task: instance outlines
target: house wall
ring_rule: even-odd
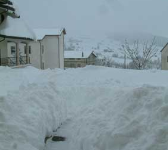
[[[33,41],[29,42],[28,46],[31,46],[31,54],[29,54],[30,60],[30,64],[35,67],[40,69],[44,69],[51,68],[51,69],[58,68],[64,68],[64,33],[62,33],[61,36],[45,36],[45,38],[41,41]],[[2,41],[4,42],[0,42],[1,58],[14,57],[16,57],[16,53],[14,54],[11,53],[11,47],[14,46],[16,51],[16,43],[12,42]],[[25,49],[26,44],[20,43],[19,46],[20,52],[20,56],[25,56],[26,58]],[[14,39],[8,39],[8,41],[14,41]],[[42,46],[44,49],[44,53],[42,53]],[[25,41],[24,41],[22,42],[27,42]]]
[[[92,53],[87,59],[87,65],[95,65],[96,61],[96,56]]]
[[[32,66],[33,66],[40,69],[46,69],[51,68],[49,69],[60,68],[64,68],[64,35],[62,32],[61,36],[45,36],[43,40],[35,42],[31,42],[30,44],[32,48],[31,62]]]
[[[65,61],[65,68],[72,68],[85,67],[87,65],[95,65],[96,61],[96,56],[93,54],[92,54],[87,58],[65,58],[64,63]]]
[[[72,68],[85,67],[87,64],[87,59],[85,58],[65,58],[65,68]]]
[[[31,48],[30,63],[31,65],[39,69],[43,69],[41,68],[41,64],[40,55],[41,55],[40,50],[40,42],[32,42],[28,44],[32,47]]]
[[[168,44],[163,50],[161,54],[161,66],[162,70],[168,70]]]
[[[43,48],[44,46],[44,53],[42,55],[42,62],[44,65],[44,69],[51,68],[49,69],[60,68],[59,48],[59,44],[58,37],[56,36],[46,36],[42,41],[42,43],[41,41]]]
[[[0,58],[4,58],[8,57],[7,46],[7,41],[2,41],[4,42],[0,42]]]
[[[59,35],[59,49],[60,63],[60,68],[64,68],[64,35],[63,31],[60,37]]]
[[[7,42],[7,57],[16,57],[16,53],[14,54],[11,53],[11,48],[12,46],[15,47],[15,51],[16,49],[16,43],[12,42]],[[24,53],[24,48],[26,45],[27,44],[20,43],[19,46],[19,50],[20,56],[26,56],[25,51]]]

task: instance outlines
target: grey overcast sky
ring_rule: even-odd
[[[21,17],[29,23],[29,25],[35,28],[41,27],[45,28],[52,27],[65,27],[69,35],[97,35],[99,34],[103,36],[110,32],[145,32],[168,37],[168,21],[167,17],[168,13],[168,0],[27,0],[13,0],[19,8]]]

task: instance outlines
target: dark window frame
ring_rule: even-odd
[[[26,54],[26,46],[24,46],[24,54]],[[31,46],[29,46],[29,54],[31,54]]]
[[[44,54],[44,45],[42,45],[42,54]]]
[[[16,52],[16,47],[15,46],[11,46],[11,54],[15,54]]]

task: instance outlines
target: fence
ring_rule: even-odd
[[[0,58],[0,66],[7,66],[11,67],[12,66],[16,66],[16,57],[8,57],[4,58]],[[26,56],[21,56],[19,57],[20,65],[25,65],[26,63]]]

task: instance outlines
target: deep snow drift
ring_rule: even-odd
[[[28,67],[23,69],[13,69],[2,67],[0,69],[0,150],[9,150],[13,149],[20,150],[53,150],[57,149],[62,150],[147,150],[167,150],[168,140],[168,98],[167,81],[168,71],[155,71],[157,70],[147,71],[124,70],[101,67],[88,66],[88,67],[79,69],[55,70],[49,70],[41,71],[32,67]],[[44,142],[45,135],[56,134],[68,138],[65,142],[54,143],[48,140],[46,146]],[[54,131],[59,127],[62,122],[61,128],[55,133]]]
[[[64,77],[63,73],[58,74],[59,81],[58,82],[58,89],[63,95],[64,99],[68,99],[69,105],[67,102],[69,115],[67,119],[56,134],[67,137],[67,142],[57,143],[48,142],[47,150],[56,150],[54,149],[65,150],[69,149],[78,150],[167,150],[168,140],[167,124],[168,122],[168,109],[167,78],[168,72],[164,71],[146,71],[124,70],[90,66],[83,69],[70,69],[66,71],[66,75]]]
[[[52,74],[51,70],[49,73],[45,74],[47,71],[44,72],[34,68],[30,67],[23,69],[13,69],[2,67],[0,69],[0,132],[0,150],[42,150],[44,147],[44,138],[49,135],[63,122],[66,117],[66,107],[64,101],[59,93],[57,92],[56,87],[55,72],[52,78],[54,82],[46,78]]]

